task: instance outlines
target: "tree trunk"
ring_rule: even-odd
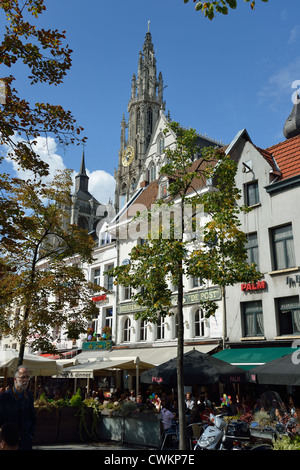
[[[178,286],[178,335],[177,358],[177,380],[178,400],[179,422],[179,450],[186,450],[187,446],[187,437],[186,420],[184,394],[184,384],[183,357],[184,349],[183,314],[183,280],[181,274]]]
[[[179,418],[179,450],[187,450],[187,434],[186,421],[184,387],[184,372],[183,368],[184,340],[183,310],[183,253],[182,251],[180,261],[178,264],[178,299],[178,338],[177,371],[178,406]],[[181,244],[184,231],[184,216],[183,212],[184,202],[182,199],[181,204]]]

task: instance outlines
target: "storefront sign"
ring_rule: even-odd
[[[221,289],[218,287],[214,287],[212,288],[199,290],[195,292],[184,294],[183,301],[184,305],[200,303],[201,301],[205,301],[209,300],[216,301],[221,300]],[[120,305],[119,308],[119,313],[122,314],[144,310],[144,308],[134,302],[127,302]],[[172,299],[172,304],[177,306],[177,295],[174,295]]]
[[[104,341],[95,341],[83,342],[82,345],[82,349],[83,351],[90,350],[110,350],[112,347],[112,341],[108,340]]]
[[[300,286],[300,275],[295,275],[294,278],[293,278],[289,276],[287,276],[286,280],[286,284],[290,287]]]
[[[102,303],[108,302],[108,300],[105,294],[101,295],[93,297],[92,296],[92,301],[97,302],[104,302]]]
[[[264,290],[267,288],[267,284],[266,281],[259,281],[256,283],[242,283],[241,286],[241,290],[245,292],[252,291],[260,290]]]

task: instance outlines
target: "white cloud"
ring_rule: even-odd
[[[290,35],[288,42],[288,44],[292,44],[292,43],[296,42],[296,40],[299,34],[300,30],[300,26],[298,25],[296,26],[291,30]]]
[[[67,168],[61,156],[57,152],[57,145],[55,141],[52,137],[44,137],[40,136],[35,139],[36,143],[35,148],[36,153],[40,156],[41,160],[45,162],[49,165],[49,174],[45,179],[45,181],[51,182],[57,170],[63,170]],[[115,181],[113,176],[102,170],[98,170],[91,172],[87,168],[87,174],[89,177],[89,192],[101,203],[106,204],[110,199],[114,201]],[[32,179],[34,176],[31,171],[21,169],[15,161],[7,157],[6,160],[11,163],[16,174],[22,179]],[[73,181],[75,181],[75,177],[79,172],[73,172]],[[17,141],[18,137],[15,137],[15,141]]]
[[[286,100],[289,95],[292,104],[293,94],[295,92],[295,88],[292,87],[296,80],[300,80],[300,57],[297,57],[294,61],[282,67],[275,72],[268,78],[266,87],[265,85],[258,94],[259,98],[265,103],[266,99],[268,101],[268,105],[275,110],[278,104],[282,103],[282,100],[286,101]]]
[[[89,178],[89,182],[88,189],[91,195],[97,199],[99,203],[104,204],[108,203],[110,198],[113,203],[114,202],[115,186],[115,180],[113,176],[106,172],[102,170],[98,170],[91,172],[87,169],[86,170],[87,175]],[[73,172],[73,181],[75,181],[75,177],[79,172]]]

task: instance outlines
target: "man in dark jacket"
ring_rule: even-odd
[[[20,439],[19,450],[31,450],[33,439],[36,419],[35,414],[33,397],[31,393],[27,388],[29,383],[30,378],[27,368],[23,366],[19,366],[15,374],[13,388],[8,390],[0,395],[0,426],[6,423],[15,423],[19,430]]]

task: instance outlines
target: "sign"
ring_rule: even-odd
[[[82,345],[82,349],[83,351],[92,350],[108,350],[112,349],[112,341],[108,340],[104,341],[97,341],[83,342]]]
[[[260,290],[264,290],[267,288],[267,284],[266,281],[259,281],[256,283],[242,283],[241,286],[241,290],[245,292],[252,291]]]
[[[105,294],[101,295],[92,297],[92,301],[96,302],[105,301],[107,300],[107,298]]]
[[[183,301],[183,305],[194,304],[209,300],[216,301],[221,300],[222,296],[221,295],[221,289],[218,287],[211,288],[199,290],[195,292],[184,294]],[[118,310],[120,314],[122,314],[134,312],[144,310],[145,308],[141,306],[134,302],[127,302],[118,306]],[[177,304],[177,297],[178,296],[174,295],[172,300],[172,304],[175,305]]]
[[[300,275],[295,275],[294,278],[293,278],[289,276],[287,276],[286,280],[286,284],[290,287],[300,286]]]

